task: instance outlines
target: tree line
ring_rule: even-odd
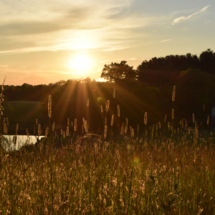
[[[147,61],[143,61],[135,70],[124,61],[117,63],[112,63],[104,66],[101,76],[107,80],[107,82],[96,82],[88,78],[77,80],[60,81],[49,85],[41,85],[33,86],[25,83],[21,86],[5,86],[4,93],[7,101],[41,101],[43,108],[43,120],[48,122],[47,105],[48,96],[52,95],[53,104],[52,119],[59,125],[66,124],[68,117],[72,122],[75,118],[78,120],[79,130],[81,127],[83,118],[87,119],[90,124],[90,128],[96,132],[103,132],[104,115],[110,122],[112,114],[117,115],[117,105],[119,105],[121,114],[120,118],[115,117],[115,126],[119,126],[127,117],[131,126],[143,125],[144,112],[148,112],[149,124],[158,121],[162,121],[167,113],[167,120],[171,121],[171,114],[172,104],[171,97],[173,86],[176,85],[175,117],[178,121],[182,118],[192,119],[192,113],[196,113],[197,119],[204,121],[205,115],[210,114],[212,108],[215,104],[214,100],[215,96],[215,53],[209,49],[201,53],[199,57],[190,54],[182,55],[173,55],[157,58],[153,58]],[[110,110],[101,114],[101,105],[104,110],[108,99],[110,102]],[[115,89],[116,95],[113,99],[113,90]],[[89,107],[87,107],[87,100],[89,100]],[[203,104],[206,108],[203,111]]]
[[[147,60],[143,61],[137,68],[136,70],[131,66],[128,65],[126,61],[122,61],[119,63],[112,63],[108,65],[104,65],[104,67],[101,76],[109,81],[117,83],[123,81],[131,81],[138,80],[139,82],[143,82],[147,83],[151,85],[161,85],[174,84],[177,78],[182,71],[190,70],[199,71],[205,72],[209,74],[215,74],[215,53],[209,49],[201,53],[199,57],[197,55],[193,55],[189,53],[185,55],[169,55],[165,57],[158,57],[160,58],[155,57],[147,61]]]

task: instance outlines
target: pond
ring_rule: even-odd
[[[24,146],[24,145],[28,145],[35,144],[39,138],[40,141],[41,139],[42,138],[46,136],[39,136],[28,135],[30,136],[24,135],[2,135],[1,140],[1,144],[4,150],[9,151],[13,151],[18,150]]]

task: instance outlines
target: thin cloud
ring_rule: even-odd
[[[160,41],[161,43],[165,42],[172,41],[172,39],[168,39]]]
[[[0,13],[4,14],[3,19],[0,24],[0,53],[16,53],[42,51],[75,50],[91,50],[114,51],[126,49],[131,47],[131,43],[147,35],[142,29],[153,25],[157,25],[166,20],[168,16],[137,15],[133,13],[129,13],[129,9],[134,0],[111,0],[107,1],[93,0],[89,1],[85,0],[80,0],[80,3],[63,0],[62,1],[54,0],[56,4],[52,4],[49,0],[41,0],[35,1],[33,5],[26,0],[19,2],[12,0],[7,4],[0,1]]]
[[[192,14],[186,17],[187,16],[182,16],[175,19],[174,20],[172,23],[172,25],[174,25],[182,21],[183,21],[187,20],[196,15],[204,12],[211,6],[209,5],[203,8],[199,11]]]
[[[0,68],[7,68],[9,66],[7,65],[0,65]]]

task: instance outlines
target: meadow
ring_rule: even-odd
[[[48,107],[49,125],[44,132],[47,138],[33,146],[26,146],[18,151],[5,152],[1,147],[0,156],[0,214],[7,214],[138,214],[199,214],[215,214],[215,195],[214,191],[215,181],[215,154],[214,133],[208,132],[200,132],[198,128],[201,122],[196,122],[193,114],[193,127],[188,127],[185,118],[178,122],[174,121],[175,88],[173,88],[172,101],[172,122],[167,122],[164,116],[164,121],[148,126],[146,111],[144,115],[144,126],[129,127],[129,119],[121,119],[121,128],[113,134],[113,128],[116,118],[120,118],[120,107],[117,105],[117,115],[112,116],[108,124],[105,116],[109,109],[109,101],[101,112],[104,117],[104,130],[103,135],[91,134],[87,120],[83,118],[82,134],[77,133],[77,120],[68,121],[66,130],[55,132],[55,125],[52,118],[52,106],[51,95],[48,100]],[[41,125],[36,122],[38,135],[41,135]],[[206,125],[210,123],[208,117]],[[89,107],[89,101],[85,102]]]

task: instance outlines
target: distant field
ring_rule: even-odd
[[[31,123],[35,123],[35,119],[38,118],[38,119],[42,119],[42,106],[41,102],[29,101],[6,101],[8,102],[4,102],[4,117],[8,117],[9,119],[10,124],[17,123],[23,123],[27,124]]]

